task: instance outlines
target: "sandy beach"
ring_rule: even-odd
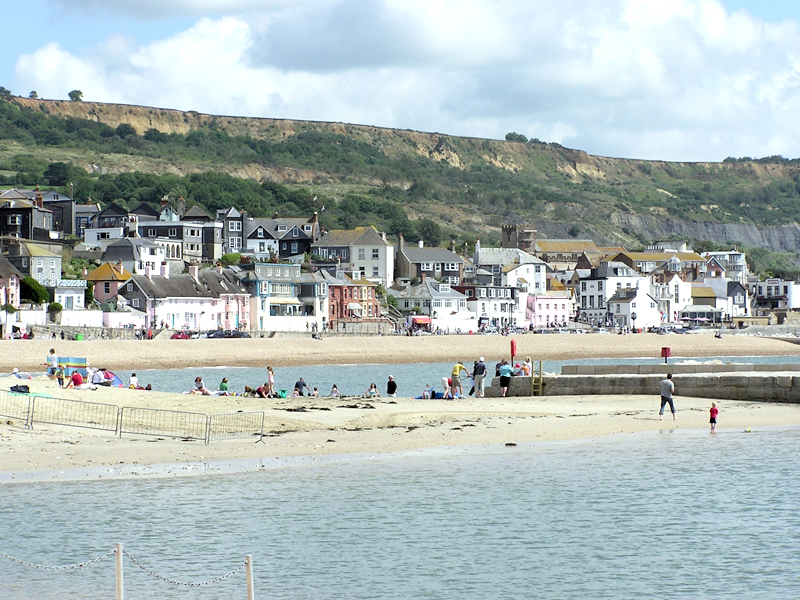
[[[264,410],[269,434],[262,438],[216,441],[204,446],[203,442],[130,435],[119,438],[112,433],[42,424],[28,430],[20,423],[5,418],[0,424],[0,481],[42,472],[57,478],[60,471],[90,467],[102,468],[99,476],[111,476],[119,466],[193,463],[207,461],[276,457],[371,454],[439,447],[586,439],[617,434],[682,429],[708,429],[709,399],[677,397],[678,420],[659,420],[657,390],[650,396],[543,397],[444,401],[381,398],[376,401],[361,399],[296,398],[269,400],[238,397],[213,397],[107,388],[92,391],[62,390],[42,375],[26,381],[34,392],[65,398],[130,406],[210,413]],[[269,362],[275,365],[366,363],[432,362],[508,355],[509,338],[494,336],[443,336],[416,338],[381,338],[237,340],[158,340],[150,342],[79,342],[17,341],[0,343],[0,368],[9,371],[12,364],[31,371],[43,369],[44,356],[52,345],[60,355],[88,356],[93,364],[117,368],[157,368],[220,365],[262,366]],[[529,335],[516,337],[519,354],[545,359],[658,356],[662,346],[670,345],[673,356],[778,355],[797,356],[799,348],[792,343],[770,338],[729,335],[720,340],[710,335],[659,336],[643,335]],[[762,427],[800,425],[800,404],[756,403],[721,400],[718,435]],[[17,378],[0,378],[0,390],[20,382]]]
[[[148,341],[112,341],[0,340],[0,372],[10,373],[14,366],[25,372],[42,372],[49,349],[54,347],[57,355],[87,358],[92,366],[124,370],[152,368],[157,369],[214,366],[236,366],[251,367],[332,364],[384,364],[420,362],[473,361],[481,356],[493,361],[510,354],[510,340],[516,340],[518,356],[530,356],[535,360],[567,360],[571,359],[659,357],[662,347],[670,347],[674,357],[756,356],[761,355],[800,355],[800,345],[776,338],[727,333],[719,340],[709,333],[685,335],[634,334],[622,336],[614,334],[565,334],[501,336],[497,335],[462,335],[409,337],[401,336],[373,337],[327,337],[320,341],[309,337],[281,338],[172,340],[166,336]]]

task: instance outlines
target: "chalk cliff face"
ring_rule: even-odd
[[[341,135],[368,144],[386,156],[399,159],[424,157],[462,171],[492,165],[529,183],[530,199],[504,211],[497,209],[490,219],[480,204],[460,207],[466,215],[464,222],[447,224],[478,234],[496,230],[502,220],[535,223],[541,237],[575,237],[576,229],[581,237],[592,237],[602,245],[634,245],[638,242],[673,236],[762,247],[780,252],[800,252],[800,229],[794,221],[769,227],[752,222],[746,208],[749,199],[736,204],[738,211],[718,207],[712,200],[693,200],[704,196],[694,193],[705,185],[732,195],[774,185],[795,186],[800,177],[799,161],[728,161],[721,163],[674,163],[595,156],[555,144],[480,139],[362,125],[277,119],[219,116],[150,107],[84,102],[54,101],[14,98],[18,105],[60,116],[95,120],[115,128],[122,123],[132,126],[140,135],[153,128],[161,132],[185,134],[196,129],[214,128],[232,135],[281,142],[303,132],[321,132]],[[289,184],[310,185],[321,180],[377,188],[387,184],[407,191],[415,182],[381,180],[358,173],[323,173],[299,166],[274,166],[259,164],[203,164],[135,157],[135,161],[94,155],[90,160],[78,156],[73,162],[91,172],[116,173],[133,170],[184,175],[212,168],[236,177]],[[675,217],[674,206],[681,202],[692,207],[692,217]],[[442,216],[453,212],[450,205],[433,208],[428,214]],[[767,209],[779,215],[782,207],[779,200]]]

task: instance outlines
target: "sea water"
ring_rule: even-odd
[[[321,396],[327,396],[335,383],[342,395],[363,395],[373,382],[377,384],[380,394],[384,395],[388,376],[392,374],[398,385],[398,397],[418,397],[428,384],[438,391],[442,391],[442,378],[450,375],[454,362],[434,363],[322,365],[291,367],[275,367],[277,390],[285,389],[290,394],[299,378],[303,377],[310,389],[317,387]],[[138,370],[137,374],[140,384],[144,386],[150,383],[154,390],[179,393],[194,388],[194,378],[201,375],[208,389],[217,390],[222,377],[228,377],[230,390],[242,392],[245,386],[258,387],[268,380],[266,362],[264,367],[234,367],[230,366],[182,369]],[[627,359],[583,359],[560,361],[543,361],[543,371],[558,374],[563,365],[602,364],[662,364],[664,359],[652,358]],[[671,359],[673,363],[683,360],[712,361],[744,363],[800,364],[800,356],[757,356],[753,357],[731,357],[684,359]],[[493,377],[496,360],[487,360],[489,381]],[[131,372],[116,370],[126,384]],[[463,378],[464,391],[468,393],[472,383],[468,378]],[[471,361],[464,360],[465,367],[472,371],[475,358]]]
[[[800,525],[799,428],[727,431],[721,419],[721,432],[667,430],[584,441],[438,449],[397,455],[356,456],[245,473],[188,478],[6,484],[0,487],[0,550],[27,561],[47,565],[75,563],[106,552],[117,542],[154,572],[185,582],[207,580],[240,564],[245,554],[253,554],[257,599],[495,599],[540,598],[587,599],[741,598],[780,599],[800,597]],[[82,570],[65,572],[41,571],[0,558],[0,597],[5,600],[114,598],[113,556]],[[246,598],[244,572],[206,588],[179,587],[154,578],[125,559],[126,599]]]

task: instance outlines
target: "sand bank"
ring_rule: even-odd
[[[624,433],[686,429],[708,430],[709,399],[677,397],[678,421],[667,414],[663,422],[658,419],[659,396],[550,397],[441,401],[402,399],[357,400],[358,408],[350,408],[355,399],[294,398],[270,401],[237,397],[210,397],[117,389],[90,391],[58,390],[44,377],[28,380],[33,391],[52,393],[61,397],[116,404],[214,413],[255,410],[265,410],[269,435],[263,438],[217,441],[205,446],[202,442],[129,435],[118,438],[111,433],[38,424],[31,431],[8,419],[0,423],[0,483],[49,471],[47,478],[65,477],[66,471],[89,467],[102,468],[91,477],[109,477],[125,466],[132,477],[150,465],[283,457],[314,457],[338,455],[370,455],[446,446],[501,445],[540,441],[588,439]],[[719,435],[739,434],[747,428],[800,425],[800,405],[790,404],[737,402],[720,400]],[[0,379],[0,387],[6,389],[11,378]]]
[[[309,338],[171,340],[167,337],[148,341],[114,341],[8,340],[0,341],[0,372],[10,372],[13,367],[32,372],[41,372],[50,347],[60,356],[87,357],[92,365],[124,370],[218,366],[262,367],[267,365],[286,366],[321,364],[380,364],[453,361],[462,359],[472,362],[481,355],[492,361],[510,355],[510,339],[516,340],[519,355],[544,360],[584,359],[593,357],[616,358],[659,357],[662,346],[671,347],[673,357],[751,356],[760,355],[800,355],[800,346],[775,338],[728,334],[719,339],[708,333],[685,335],[632,334],[623,336],[612,334],[565,334],[501,336],[465,335],[409,337],[401,336],[371,337],[328,337],[320,341]]]

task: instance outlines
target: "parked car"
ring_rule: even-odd
[[[190,336],[191,339],[202,339],[207,337],[207,334],[204,332],[192,332]]]
[[[235,330],[230,332],[230,336],[228,337],[235,338],[249,338],[251,337],[249,333],[243,331],[239,331]]]
[[[224,338],[225,336],[223,331],[221,330],[211,330],[206,333],[206,337],[209,338]]]
[[[171,335],[171,339],[190,339],[190,333],[186,331],[179,331],[177,332],[176,332]]]

